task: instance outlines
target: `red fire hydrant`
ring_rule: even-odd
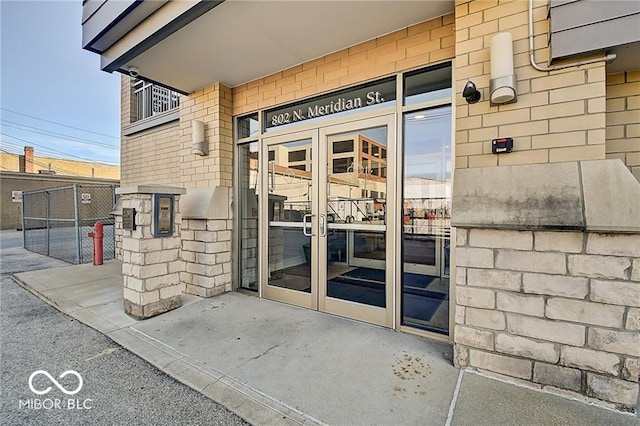
[[[103,265],[103,224],[100,222],[96,222],[94,226],[94,232],[89,232],[87,236],[93,238],[93,248],[94,246],[93,255],[93,265]]]

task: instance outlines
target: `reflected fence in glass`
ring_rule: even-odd
[[[306,139],[269,146],[268,179],[268,264],[269,270],[268,285],[306,293],[310,293],[312,281],[311,275],[312,247],[310,224],[312,191],[311,168],[312,163],[311,140]]]
[[[449,287],[451,187],[451,106],[443,106],[404,114],[404,148],[402,230],[402,324],[444,334],[449,332]]]

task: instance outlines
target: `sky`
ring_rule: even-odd
[[[25,145],[33,146],[36,156],[119,164],[120,104],[120,74],[110,74],[100,70],[99,55],[83,50],[81,20],[82,0],[58,0],[40,1],[18,0],[0,0],[0,119],[0,147],[2,151],[22,154]]]

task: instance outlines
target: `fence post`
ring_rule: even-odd
[[[74,199],[74,219],[76,234],[76,264],[82,264],[81,251],[81,245],[79,219],[79,214],[78,191],[78,184],[74,183],[73,185]]]
[[[51,192],[47,191],[45,192],[46,196],[46,231],[47,251],[47,256],[51,255],[50,254],[50,193]]]
[[[26,248],[26,241],[25,220],[25,206],[24,191],[21,196],[21,203],[22,223],[22,228],[23,244],[23,248]]]
[[[113,259],[116,259],[116,229],[115,216],[116,215],[112,214],[110,215],[113,217],[112,234]],[[115,185],[111,185],[112,203],[112,213],[115,208],[116,202],[116,195],[115,191],[116,187]]]

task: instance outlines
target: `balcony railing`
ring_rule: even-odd
[[[179,100],[180,94],[160,86],[136,78],[133,82],[134,93],[136,104],[136,121],[151,117],[171,110],[179,107]]]

